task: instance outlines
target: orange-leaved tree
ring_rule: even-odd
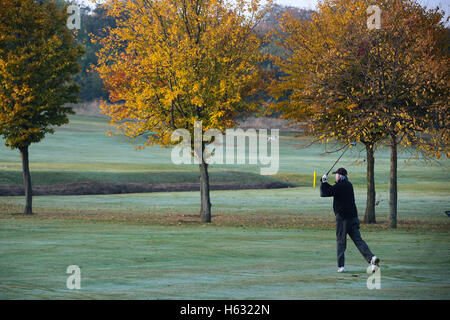
[[[159,144],[164,147],[173,144],[171,140],[172,132],[177,129],[185,129],[189,131],[194,142],[194,122],[201,121],[203,131],[214,128],[223,131],[236,125],[235,119],[241,112],[256,109],[256,101],[248,99],[258,92],[261,71],[258,64],[264,59],[258,51],[262,40],[254,34],[254,29],[270,6],[260,6],[260,0],[244,1],[204,0],[110,0],[104,4],[109,15],[116,19],[116,28],[110,28],[108,37],[98,39],[103,47],[98,54],[98,63],[95,68],[101,76],[114,104],[102,104],[103,112],[111,118],[111,124],[116,125],[127,136],[136,137],[150,132],[146,145]],[[211,222],[208,168],[204,153],[206,141],[202,141],[198,156],[200,173],[201,209],[200,215],[203,222]]]
[[[83,51],[81,47],[74,44],[72,35],[66,26],[68,15],[65,9],[59,10],[53,2],[37,2],[33,0],[2,0],[0,7],[0,134],[5,140],[5,145],[13,149],[19,149],[22,157],[23,174],[26,200],[24,214],[32,214],[32,188],[29,167],[28,149],[31,143],[36,143],[43,139],[46,134],[54,132],[54,126],[59,126],[68,122],[67,114],[73,113],[72,109],[64,104],[77,101],[78,86],[70,82],[71,76],[79,71],[78,58],[82,55]]]
[[[366,20],[367,1],[359,0],[357,1],[326,1],[318,4],[318,14],[313,14],[311,20],[300,20],[286,13],[281,19],[281,30],[274,32],[283,39],[278,45],[284,50],[286,58],[274,55],[271,57],[285,75],[278,80],[274,80],[267,90],[280,101],[269,104],[269,108],[282,112],[283,117],[293,120],[302,127],[304,134],[314,136],[316,140],[325,143],[331,140],[347,143],[358,141],[365,145],[367,158],[367,202],[364,222],[375,223],[375,189],[374,168],[375,160],[374,153],[376,144],[385,136],[384,127],[374,120],[373,114],[370,109],[370,88],[366,88],[366,80],[363,76],[364,68],[368,58],[362,55],[362,50],[374,33],[367,29]],[[288,92],[288,99],[283,99]]]
[[[394,229],[397,224],[397,145],[402,145],[438,158],[448,153],[449,147],[448,141],[450,116],[448,110],[449,73],[448,64],[448,33],[443,24],[443,12],[438,10],[427,10],[414,0],[381,0],[370,2],[362,0],[343,1],[339,0],[327,0],[319,3],[318,10],[311,21],[300,22],[286,17],[282,27],[287,36],[285,45],[292,55],[285,61],[278,59],[278,63],[287,75],[272,86],[271,92],[277,98],[290,91],[289,99],[278,103],[273,107],[284,112],[285,117],[294,119],[305,127],[306,131],[326,140],[332,138],[347,142],[355,140],[363,142],[366,146],[368,162],[368,212],[374,211],[374,192],[373,173],[373,145],[386,137],[391,149],[390,210],[390,224]],[[376,5],[381,13],[379,28],[369,28],[367,8],[371,5]]]

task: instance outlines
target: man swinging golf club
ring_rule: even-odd
[[[320,193],[320,197],[333,197],[333,205],[336,221],[337,258],[338,272],[346,272],[344,268],[347,233],[353,241],[360,252],[369,264],[372,265],[372,271],[374,272],[380,261],[370,250],[366,243],[361,237],[359,227],[360,227],[354,195],[354,190],[352,184],[348,181],[346,168],[339,168],[332,174],[335,174],[336,184],[332,185],[328,184],[328,173],[321,178]]]

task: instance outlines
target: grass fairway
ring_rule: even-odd
[[[407,161],[410,155],[404,152],[399,159],[398,230],[389,230],[388,223],[389,152],[385,148],[376,152],[377,225],[361,225],[362,237],[382,260],[381,290],[367,290],[366,264],[350,240],[345,261],[349,272],[345,274],[336,273],[334,218],[331,199],[319,198],[318,189],[312,189],[313,172],[324,173],[339,155],[323,153],[323,147],[299,148],[307,142],[288,133],[280,136],[280,171],[275,177],[259,177],[259,166],[211,166],[211,181],[244,181],[256,179],[278,179],[296,184],[296,188],[260,190],[211,191],[212,223],[207,225],[199,224],[200,192],[180,192],[71,196],[36,196],[33,200],[35,216],[25,217],[17,213],[23,211],[24,197],[0,197],[0,299],[7,299],[353,299],[450,299],[450,220],[443,212],[450,209],[449,160],[432,167],[420,161]],[[71,123],[30,148],[30,164],[33,184],[45,185],[83,181],[132,182],[189,182],[198,180],[198,167],[193,165],[174,166],[170,161],[170,150],[154,147],[137,152],[124,137],[104,135],[109,128],[104,120],[71,116]],[[355,191],[361,221],[365,206],[365,167],[363,150],[359,147],[346,153],[340,164],[348,169]],[[0,184],[18,184],[22,183],[18,153],[0,145]],[[66,268],[70,265],[81,266],[81,290],[66,289]]]
[[[101,223],[73,221],[67,219],[46,221],[26,218],[4,220],[1,226],[1,299],[30,298],[35,299],[258,299],[450,299],[450,283],[448,234],[418,234],[401,231],[393,232],[389,231],[365,232],[364,236],[373,249],[383,258],[380,290],[368,290],[366,286],[367,277],[365,264],[356,249],[350,245],[347,255],[348,274],[336,274],[334,264],[335,252],[334,235],[332,230],[247,228],[185,225],[177,227],[139,225],[123,223]],[[75,291],[68,290],[65,286],[67,265],[75,264],[81,267],[81,290]]]

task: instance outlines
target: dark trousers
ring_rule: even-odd
[[[353,241],[356,246],[368,263],[370,263],[372,257],[374,256],[370,250],[366,243],[361,237],[359,229],[360,227],[359,220],[357,217],[348,219],[344,219],[339,216],[336,216],[336,229],[337,251],[337,259],[338,267],[344,266],[345,260],[345,254],[347,238],[347,233]]]

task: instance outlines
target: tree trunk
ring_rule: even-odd
[[[390,196],[389,200],[390,216],[390,224],[391,228],[397,228],[397,144],[396,137],[393,133],[390,136],[390,146],[391,150],[390,165]]]
[[[211,211],[210,194],[210,190],[208,170],[208,164],[204,162],[203,155],[204,145],[202,145],[202,154],[201,158],[202,160],[199,166],[200,170],[200,182],[201,204],[201,210],[200,214],[202,222],[211,222]]]
[[[374,167],[375,163],[374,152],[374,144],[365,144],[366,148],[367,162],[367,192],[366,209],[364,219],[364,223],[376,223],[375,210],[376,193],[375,190]]]
[[[23,176],[26,202],[24,213],[25,215],[29,215],[33,214],[32,211],[32,190],[31,177],[29,169],[28,147],[23,147],[25,148],[20,148],[20,151],[22,159]]]

